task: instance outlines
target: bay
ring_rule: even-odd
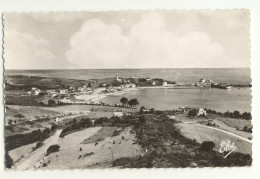
[[[142,89],[138,91],[134,91],[130,93],[124,94],[120,96],[108,96],[100,101],[111,104],[120,104],[120,100],[123,96],[129,98],[127,99],[137,98],[140,103],[140,106],[144,106],[148,108],[154,108],[160,110],[169,110],[176,109],[179,107],[191,106],[196,107],[210,108],[220,112],[232,111],[237,110],[241,112],[251,112],[251,88],[233,88],[230,90],[212,88],[210,89]]]

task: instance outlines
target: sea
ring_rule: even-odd
[[[210,79],[215,82],[221,83],[244,84],[252,84],[250,68],[223,68],[225,69],[217,68],[188,68],[176,69],[172,68],[170,69],[76,69],[54,70],[6,70],[4,75],[18,75],[37,76],[61,78],[78,79],[84,80],[93,79],[111,78],[117,75],[124,78],[131,77],[139,78],[140,77],[161,78],[167,80],[179,82],[192,83],[199,81],[202,78]],[[241,112],[251,112],[252,91],[251,88],[232,88],[231,90],[211,88],[213,89],[146,89],[148,88],[128,93],[121,96],[109,96],[101,100],[104,102],[112,104],[118,104],[122,96],[129,98],[137,98],[141,105],[151,108],[166,110],[175,109],[179,107],[190,106],[209,108],[222,112],[237,110]]]

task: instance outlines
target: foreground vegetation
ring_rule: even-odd
[[[177,121],[169,118],[168,115],[173,115],[175,111],[155,111],[153,112],[141,113],[136,113],[129,116],[107,118],[105,117],[95,119],[95,124],[92,124],[90,118],[84,118],[68,122],[59,137],[64,137],[68,134],[94,126],[125,127],[131,126],[133,131],[136,135],[137,140],[136,141],[143,149],[146,154],[131,158],[121,158],[114,161],[112,166],[122,168],[149,168],[154,167],[158,168],[177,167],[213,167],[236,166],[250,166],[253,160],[249,154],[235,153],[230,154],[227,158],[223,158],[226,153],[221,154],[213,149],[215,145],[214,143],[210,141],[200,144],[195,140],[188,139],[181,134],[180,129],[176,125]]]
[[[70,134],[87,128],[100,126],[103,127],[113,127],[122,129],[126,127],[131,127],[131,132],[136,135],[136,139],[135,143],[141,146],[144,154],[137,156],[117,159],[112,162],[112,167],[125,168],[131,168],[172,167],[212,167],[235,166],[250,166],[252,162],[251,154],[233,153],[226,158],[224,158],[225,153],[220,153],[214,150],[215,143],[208,141],[201,144],[195,140],[191,140],[183,135],[177,125],[178,121],[168,116],[176,116],[178,111],[167,111],[145,110],[143,106],[139,112],[132,112],[120,117],[101,117],[91,118],[88,116],[79,116],[63,122],[59,128],[63,129],[60,134],[60,138],[63,138]],[[36,150],[42,146],[42,141],[50,137],[58,127],[54,124],[51,128],[47,128],[43,130],[36,130],[28,133],[9,136],[5,138],[6,144],[6,153],[5,157],[6,161],[6,167],[12,167],[12,158],[8,155],[8,151],[21,146],[37,142],[36,146],[32,150]],[[54,146],[46,152],[49,154],[59,150],[59,146]],[[225,114],[216,112],[216,115],[222,116]],[[121,135],[118,132],[112,135]],[[24,117],[20,115],[17,117]]]
[[[139,124],[134,126],[133,130],[136,132],[137,142],[147,151],[146,155],[133,158],[123,158],[119,159],[114,162],[114,166],[126,168],[142,168],[161,167],[165,168],[170,167],[212,167],[235,166],[246,166],[251,165],[252,159],[249,154],[235,153],[230,154],[227,158],[224,158],[224,154],[220,154],[219,152],[213,150],[213,147],[203,147],[204,143],[200,144],[193,140],[187,138],[182,135],[179,129],[175,126],[176,122],[168,118],[165,113],[157,115],[155,114],[148,114],[140,118]]]

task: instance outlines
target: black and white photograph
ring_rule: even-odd
[[[252,108],[252,90],[250,36],[250,9],[196,10],[127,10],[105,11],[19,12],[7,12],[3,14],[4,104],[4,154],[5,169],[13,171],[30,170],[100,169],[157,168],[193,168],[216,167],[251,167],[253,159],[252,150],[253,139]]]

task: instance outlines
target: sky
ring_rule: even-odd
[[[4,64],[6,69],[78,69],[135,68],[231,68],[250,67],[250,10],[241,9],[239,10],[193,10],[129,11],[86,12],[10,13],[5,13],[3,17],[4,21]]]

